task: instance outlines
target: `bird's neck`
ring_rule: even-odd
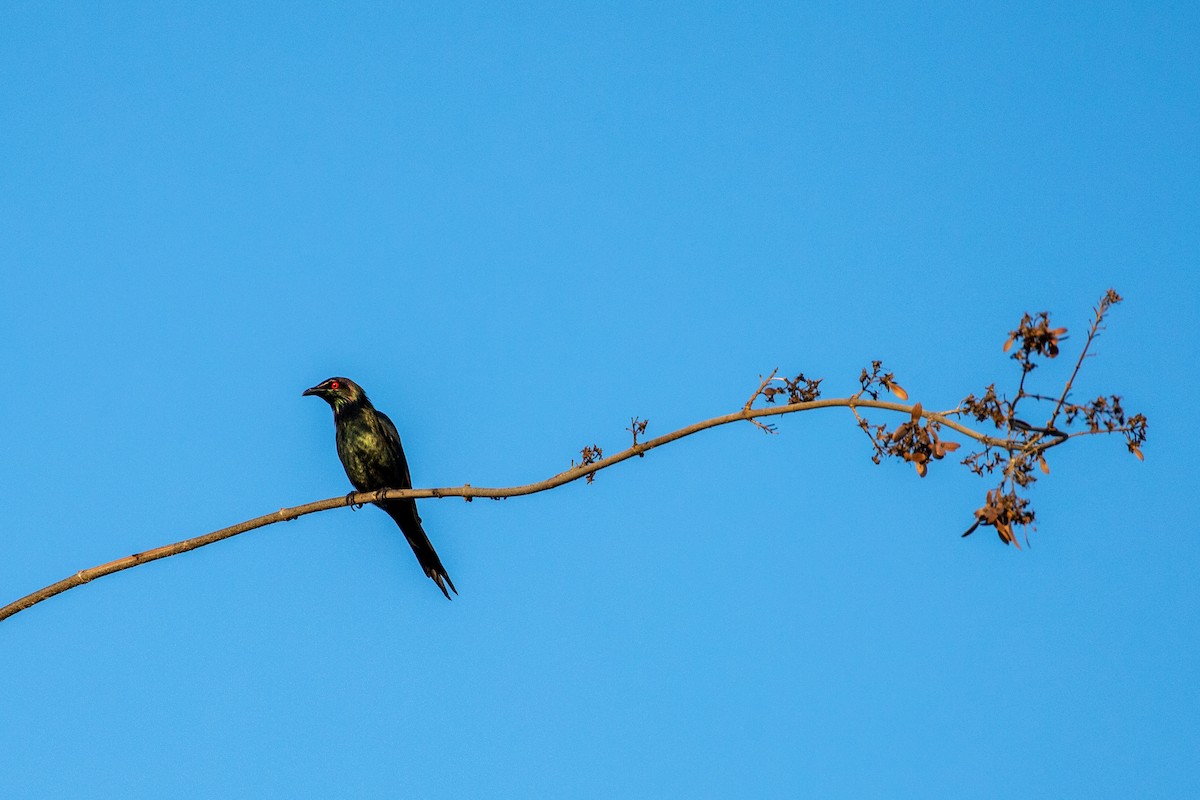
[[[369,412],[372,408],[369,402],[364,398],[352,400],[347,400],[333,407],[336,422],[349,421],[358,418]]]

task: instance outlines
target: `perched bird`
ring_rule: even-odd
[[[333,408],[337,452],[349,479],[358,491],[373,491],[386,488],[397,489],[413,488],[409,470],[397,429],[385,414],[375,409],[360,386],[345,377],[332,377],[303,392],[303,396],[314,395],[326,401]],[[384,500],[375,504],[389,514],[404,534],[424,572],[436,583],[446,597],[450,600],[449,590],[458,593],[421,525],[414,499]]]

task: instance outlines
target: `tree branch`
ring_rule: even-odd
[[[544,492],[583,478],[590,484],[597,472],[663,445],[710,428],[745,420],[771,434],[776,426],[760,423],[758,419],[824,408],[848,407],[874,446],[873,462],[892,457],[912,464],[922,478],[931,464],[960,448],[958,443],[940,438],[943,426],[982,443],[984,449],[969,454],[959,462],[981,478],[1002,467],[1000,484],[987,492],[985,504],[974,512],[975,520],[964,536],[982,526],[993,527],[1004,543],[1016,544],[1015,525],[1028,530],[1036,516],[1024,491],[1037,480],[1034,469],[1050,474],[1044,452],[1080,435],[1123,434],[1127,447],[1140,461],[1149,423],[1143,414],[1127,415],[1118,395],[1102,396],[1083,404],[1068,402],[1069,394],[1108,311],[1122,299],[1112,288],[1101,299],[1078,360],[1057,401],[1052,396],[1025,393],[1026,376],[1037,366],[1037,358],[1055,359],[1067,328],[1050,328],[1049,313],[1025,314],[1002,348],[1006,352],[1019,343],[1011,358],[1019,363],[1022,373],[1016,397],[1010,402],[990,384],[980,397],[970,394],[953,409],[943,412],[925,411],[919,402],[912,405],[878,400],[881,390],[907,401],[907,393],[877,359],[859,375],[860,391],[847,398],[819,399],[821,379],[778,377],[778,368],[765,377],[739,411],[699,422],[640,443],[647,421],[631,418],[632,447],[605,458],[599,444],[582,448],[580,463],[543,481],[500,489],[464,486],[429,489],[388,489],[355,493],[288,508],[203,535],[139,553],[80,571],[0,608],[0,621],[55,595],[113,573],[192,550],[261,527],[329,509],[393,499],[461,497],[468,501],[478,497],[498,499]],[[1017,404],[1024,397],[1056,404],[1045,427],[1032,426],[1014,415]],[[861,407],[901,413],[909,419],[890,431],[885,424],[872,425],[858,412]],[[965,415],[991,424],[1005,436],[999,439],[979,432],[954,419]],[[1067,426],[1081,419],[1087,428],[1071,433],[1054,427],[1060,412],[1065,412]],[[760,396],[770,407],[752,408]]]
[[[1094,309],[1094,318],[1087,335],[1085,343],[1075,364],[1071,375],[1068,379],[1046,427],[1052,429],[1069,396],[1070,392],[1092,344],[1099,334],[1106,314],[1112,305],[1121,301],[1120,296],[1114,291],[1110,289]]]
[[[0,608],[0,620],[4,620],[49,598],[99,578],[153,561],[187,552],[253,530],[318,512],[346,506],[377,502],[385,499],[461,497],[469,501],[475,498],[499,499],[543,492],[580,479],[661,446],[704,430],[740,421],[750,421],[761,428],[760,418],[833,407],[873,408],[913,415],[914,406],[874,399],[863,399],[857,395],[849,398],[825,399],[754,409],[748,403],[739,411],[699,422],[632,446],[626,450],[587,464],[581,464],[541,481],[518,486],[498,488],[474,487],[469,484],[457,487],[359,492],[286,508],[209,533],[128,556],[77,572]],[[940,413],[920,410],[918,415],[978,441],[985,446],[1010,450],[1021,447],[1021,442],[995,438],[981,433]],[[769,377],[751,399],[751,404],[769,381]]]

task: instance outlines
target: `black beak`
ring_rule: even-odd
[[[302,396],[316,395],[318,396],[322,395],[321,386],[319,385],[307,389],[303,391]]]

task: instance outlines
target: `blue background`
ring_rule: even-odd
[[[649,418],[652,435],[738,408],[770,368],[823,377],[826,397],[851,394],[861,367],[881,357],[916,401],[942,409],[993,381],[1012,392],[1017,372],[1000,347],[1022,312],[1047,309],[1072,332],[1061,361],[1036,372],[1034,387],[1052,393],[1069,372],[1096,300],[1111,285],[1126,296],[1078,381],[1079,398],[1116,391],[1152,421],[1144,464],[1114,439],[1085,439],[1053,452],[1030,549],[1003,548],[990,529],[959,540],[989,485],[944,461],[923,481],[902,464],[871,465],[868,443],[844,409],[785,416],[775,438],[744,424],[707,432],[552,493],[500,502],[423,501],[420,513],[462,596],[447,604],[382,512],[334,510],[102,579],[0,622],[0,797],[1182,797],[1200,792],[1195,456],[1190,454],[1200,289],[1200,21],[1194,4],[856,4],[402,4],[6,2],[0,10],[0,328],[5,378],[0,585],[5,603],[82,568],[350,488],[335,457],[329,408],[300,391],[335,373],[356,378],[401,429],[417,486],[521,484],[561,471],[586,443],[622,449],[630,416]]]

